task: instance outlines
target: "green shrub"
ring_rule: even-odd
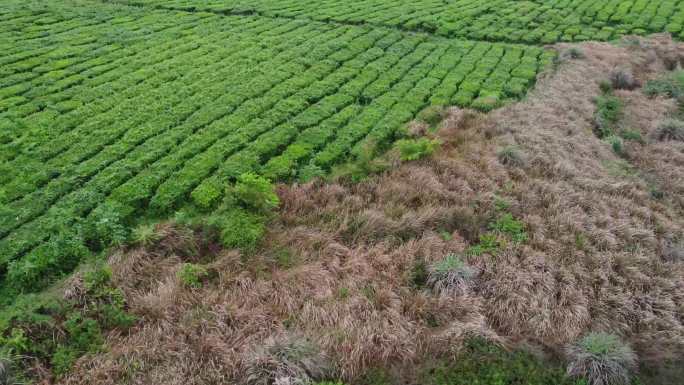
[[[500,244],[499,240],[496,234],[488,233],[480,235],[478,243],[469,247],[466,251],[466,255],[471,255],[478,256],[486,253],[495,255],[498,251]]]
[[[654,79],[647,82],[643,89],[644,93],[649,96],[663,96],[678,99],[684,97],[684,70],[680,70],[657,79]]]
[[[191,192],[191,198],[194,204],[203,210],[208,210],[216,206],[219,202],[223,194],[222,193],[223,186],[218,185],[213,183],[203,183]]]
[[[566,352],[568,360],[567,374],[571,377],[585,379],[592,385],[611,385],[630,384],[630,371],[636,367],[636,357],[631,348],[625,344],[615,335],[606,333],[590,333],[574,344],[567,347]]]
[[[204,278],[208,276],[208,272],[206,268],[202,266],[190,263],[185,263],[177,272],[176,274],[181,283],[185,286],[191,288],[198,288],[202,286],[202,282]]]
[[[320,166],[313,164],[308,164],[300,169],[298,178],[301,183],[306,183],[311,181],[317,178],[322,178],[325,176],[325,172]]]
[[[396,142],[395,147],[399,152],[401,160],[406,161],[411,161],[420,159],[428,156],[434,153],[441,143],[437,139],[420,138],[418,139],[403,139]]]
[[[470,385],[474,384],[501,385],[523,384],[528,385],[580,385],[584,382],[566,378],[562,369],[553,363],[545,362],[533,355],[522,350],[515,350],[511,351],[488,342],[482,338],[470,338],[466,343],[464,348],[453,361],[443,361],[435,368],[431,368],[430,373],[426,375],[427,379],[425,383],[431,385]]]
[[[124,219],[121,214],[120,208],[113,204],[108,203],[97,207],[90,215],[85,227],[85,237],[89,244],[96,249],[102,249],[112,246],[119,246],[125,244],[128,238],[129,232],[128,227],[125,223]]]
[[[611,95],[605,95],[597,98],[595,102],[597,107],[594,117],[597,134],[600,138],[602,138],[613,135],[615,130],[615,126],[622,116],[623,104],[619,98]]]
[[[53,372],[58,378],[68,373],[75,362],[81,354],[74,348],[69,346],[59,345],[56,350],[53,354],[50,361],[52,367]]]
[[[607,138],[606,139],[611,146],[612,149],[615,154],[619,156],[623,156],[624,152],[623,143],[620,137],[614,135]]]
[[[137,245],[145,247],[149,247],[153,245],[158,242],[161,238],[160,234],[156,230],[156,224],[152,223],[147,224],[142,224],[137,226],[132,232],[132,241]]]
[[[265,219],[262,215],[255,214],[240,208],[237,208],[219,212],[208,218],[207,223],[218,230],[220,240],[224,247],[229,248],[237,248],[246,251],[253,251],[258,245],[265,233]]]
[[[232,196],[236,199],[239,204],[248,209],[253,210],[258,213],[268,213],[272,210],[278,207],[280,202],[273,185],[268,179],[252,173],[246,173],[239,176],[235,185],[230,190]]]
[[[511,238],[511,240],[517,243],[521,243],[525,242],[529,238],[525,230],[525,224],[521,221],[514,218],[512,214],[508,213],[505,213],[498,218],[495,222],[490,225],[490,229],[500,233],[506,235]]]

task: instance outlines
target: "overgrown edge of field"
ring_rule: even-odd
[[[472,334],[509,345],[531,345],[548,356],[563,357],[563,348],[589,331],[613,332],[631,344],[645,367],[680,357],[682,346],[682,187],[676,183],[684,175],[681,142],[656,139],[667,114],[676,114],[676,104],[669,98],[647,99],[641,89],[610,91],[625,106],[610,136],[596,137],[604,122],[596,117],[596,97],[601,98],[600,82],[619,70],[630,74],[643,85],[665,71],[667,57],[682,50],[662,36],[649,40],[626,38],[620,46],[587,42],[576,49],[561,45],[564,56],[557,73],[544,78],[527,100],[486,115],[452,108],[434,138],[443,143],[434,158],[401,165],[360,183],[315,183],[278,189],[281,205],[262,246],[250,252],[222,251],[199,233],[189,233],[173,224],[157,225],[150,245],[119,250],[111,259],[112,281],[123,293],[127,309],[140,319],[127,333],[116,329],[107,335],[108,352],[90,354],[78,361],[75,372],[62,379],[67,383],[105,383],[123,381],[158,383],[208,383],[241,378],[272,360],[269,348],[295,339],[309,341],[333,366],[332,375],[353,380],[377,366],[411,382],[411,367],[429,355],[454,356]],[[454,287],[436,285],[428,277],[450,254],[461,260],[472,274]],[[83,285],[82,274],[66,283],[66,294]],[[642,140],[624,138],[626,130],[638,130]],[[421,122],[411,128],[417,133],[432,132]],[[618,152],[613,137],[622,140]]]

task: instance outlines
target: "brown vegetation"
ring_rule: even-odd
[[[218,252],[207,267],[217,275],[201,288],[187,288],[179,283],[175,273],[189,256],[183,250],[200,248],[202,243],[169,225],[155,246],[122,251],[111,258],[115,278],[141,322],[127,335],[110,334],[108,352],[81,359],[74,373],[62,381],[69,384],[212,384],[249,381],[248,374],[264,363],[278,368],[280,364],[263,357],[274,341],[287,341],[294,335],[306,337],[318,350],[307,362],[318,363],[324,356],[330,375],[353,379],[374,365],[407,369],[424,357],[455,354],[468,335],[482,335],[495,340],[532,343],[557,352],[591,330],[615,333],[631,344],[641,362],[650,365],[682,354],[684,347],[684,166],[684,141],[629,142],[622,158],[592,132],[593,98],[600,93],[598,83],[620,66],[642,84],[670,65],[672,54],[683,50],[661,35],[652,40],[634,39],[622,46],[600,43],[579,44],[583,58],[565,59],[556,72],[542,79],[526,100],[484,115],[452,108],[438,133],[444,144],[440,153],[430,159],[406,164],[359,184],[317,182],[280,188],[281,208],[262,251],[250,256],[233,251]],[[441,296],[420,287],[420,266],[430,266],[453,252],[479,273],[471,278],[468,290]],[[675,107],[671,100],[646,98],[638,89],[615,91],[626,105],[621,124],[649,136]],[[466,248],[476,243],[496,214],[499,202],[507,202],[507,210],[525,223],[529,241],[519,244],[508,242],[497,253],[466,254]],[[502,149],[514,148],[521,161],[500,161]],[[293,370],[306,370],[304,363]]]

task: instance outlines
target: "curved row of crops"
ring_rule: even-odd
[[[0,269],[5,287],[20,291],[41,289],[57,276],[70,271],[90,250],[105,247],[119,224],[130,224],[140,217],[169,214],[190,201],[200,204],[220,199],[226,182],[245,172],[256,172],[278,181],[296,178],[307,166],[326,171],[336,164],[353,159],[369,149],[390,145],[404,125],[426,106],[454,104],[489,109],[506,100],[521,97],[553,54],[536,47],[456,40],[371,26],[340,25],[299,19],[159,10],[74,0],[61,3],[12,1],[0,13],[0,41],[4,41],[0,85]]]
[[[264,16],[294,18],[354,24],[370,24],[416,31],[424,31],[444,36],[480,40],[534,44],[563,41],[608,40],[627,34],[642,34],[667,31],[680,38],[684,38],[684,3],[680,0],[533,0],[529,1],[509,0],[454,0],[450,1],[440,0],[411,1],[407,0],[351,0],[347,1],[329,0],[317,1],[314,6],[310,1],[294,0],[113,0],[121,3],[162,8],[193,11],[198,10],[229,14],[258,14]]]

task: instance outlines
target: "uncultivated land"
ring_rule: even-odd
[[[670,98],[647,98],[640,89],[614,91],[626,106],[618,125],[639,131],[645,142],[629,141],[619,154],[594,133],[595,99],[601,92],[598,84],[618,68],[631,72],[641,84],[660,75],[683,47],[661,35],[651,39],[627,38],[618,44],[588,43],[573,46],[583,55],[563,55],[558,68],[543,77],[527,99],[487,114],[452,108],[436,135],[443,141],[442,149],[430,159],[403,164],[360,183],[319,182],[279,187],[281,206],[262,248],[250,255],[224,250],[205,266],[217,275],[198,289],[181,284],[176,273],[184,262],[200,262],[199,257],[178,251],[195,239],[173,223],[157,226],[163,238],[150,247],[120,250],[111,257],[115,283],[123,289],[130,311],[142,318],[128,333],[110,333],[107,338],[108,351],[80,358],[73,373],[60,380],[66,384],[205,384],[247,381],[246,375],[262,362],[264,350],[274,341],[309,340],[334,367],[334,375],[353,381],[373,366],[387,367],[406,383],[418,382],[414,369],[429,357],[450,357],[458,353],[466,336],[478,335],[508,346],[523,346],[562,359],[563,347],[590,331],[612,332],[631,344],[650,383],[674,383],[682,374],[666,367],[668,362],[681,362],[684,346],[684,193],[684,141],[654,141],[651,134],[677,107]],[[466,288],[454,295],[440,296],[421,288],[415,267],[440,261],[448,254],[460,255],[475,273]],[[504,212],[524,224],[524,234],[517,232],[518,240],[499,234],[495,249],[473,252]],[[570,46],[558,45],[558,51],[567,53]],[[78,285],[78,277],[65,285]]]

